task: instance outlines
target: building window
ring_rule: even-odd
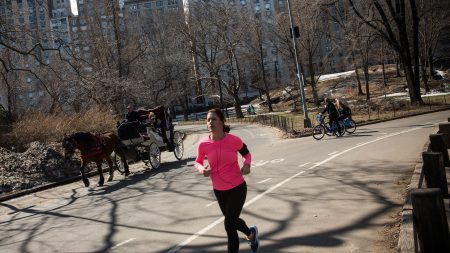
[[[162,7],[163,5],[163,1],[159,0],[156,2],[156,6],[158,7]]]
[[[144,3],[144,7],[150,9],[151,7],[151,2],[147,2],[149,3]]]
[[[167,1],[168,5],[168,6],[177,5],[178,4],[178,0],[169,0]]]
[[[261,8],[260,9],[260,4],[259,3],[255,4],[255,5],[254,9],[255,7],[255,12],[258,13],[259,13]]]

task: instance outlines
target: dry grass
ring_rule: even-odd
[[[68,134],[80,131],[101,132],[112,131],[116,130],[116,123],[117,119],[108,111],[97,108],[93,108],[75,115],[70,115],[56,114],[46,115],[40,112],[29,113],[27,116],[22,118],[13,125],[11,132],[0,136],[0,146],[7,148],[11,148],[13,147],[18,150],[23,150],[29,142],[38,141],[45,143],[54,142],[60,142],[65,134]]]

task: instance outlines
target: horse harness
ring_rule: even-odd
[[[81,158],[84,159],[95,157],[102,154],[103,150],[103,149],[106,145],[106,138],[101,134],[95,134],[94,136],[93,134],[95,141],[95,145],[89,149],[87,150],[81,150],[80,148],[81,154]]]

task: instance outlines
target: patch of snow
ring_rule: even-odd
[[[396,93],[386,94],[386,97],[399,97],[404,96],[408,96],[410,95],[406,92],[400,92]],[[380,98],[385,97],[383,94],[381,97],[380,95]]]
[[[440,70],[436,70],[437,74],[443,77],[447,76],[446,75],[446,72]]]
[[[354,73],[353,69],[352,71],[343,72],[330,74],[320,76],[319,81],[324,81],[329,80],[336,79],[349,76],[353,74]]]
[[[439,96],[446,95],[450,94],[450,92],[433,92],[433,91],[430,93],[428,93],[424,95],[422,95],[422,97],[426,97]]]

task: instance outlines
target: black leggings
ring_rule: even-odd
[[[222,191],[214,190],[215,195],[219,204],[221,210],[225,218],[224,224],[228,239],[228,253],[237,253],[239,250],[239,239],[237,231],[240,231],[246,235],[249,236],[251,233],[245,221],[240,218],[239,217],[246,199],[247,190],[247,186],[245,180],[243,183],[236,187],[229,190]]]

